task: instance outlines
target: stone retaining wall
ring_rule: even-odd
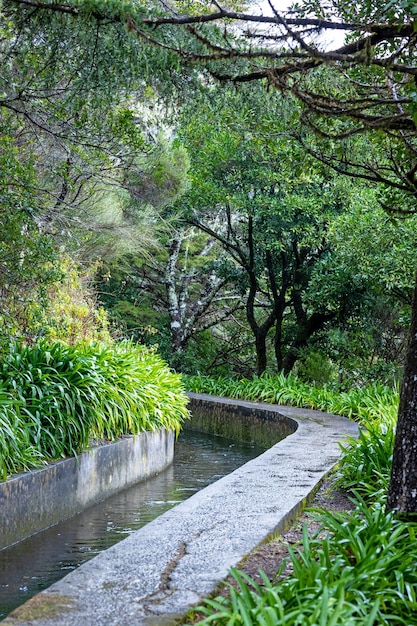
[[[0,549],[17,542],[71,516],[121,490],[160,472],[173,462],[175,433],[164,431],[145,432],[133,437],[127,437],[117,442],[101,446],[79,455],[77,459],[71,458],[54,463],[43,469],[15,476],[0,484]]]
[[[188,407],[191,412],[191,420],[185,423],[184,427],[199,431],[221,436],[247,443],[253,443],[262,447],[268,448],[296,431],[298,426],[296,421],[275,411],[265,409],[265,405],[257,405],[253,404],[245,406],[242,402],[223,399],[218,399],[200,394],[188,393],[190,401]]]

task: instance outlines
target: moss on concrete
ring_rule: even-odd
[[[74,605],[73,601],[70,597],[58,594],[50,593],[40,593],[29,600],[23,605],[14,610],[2,623],[6,624],[10,623],[16,625],[25,623],[40,619],[46,619],[53,618],[57,615],[72,609]]]

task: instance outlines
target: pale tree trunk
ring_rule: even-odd
[[[412,315],[409,341],[401,389],[397,428],[395,440],[393,462],[387,502],[387,508],[396,510],[400,516],[411,520],[417,518],[417,274],[416,277],[412,308]]]
[[[168,310],[170,322],[171,340],[171,344],[174,354],[183,350],[183,323],[180,304],[177,294],[175,276],[176,278],[176,266],[182,243],[182,236],[173,237],[169,250],[168,258],[165,270],[165,282],[168,304]]]
[[[226,293],[224,289],[226,281],[218,277],[213,269],[204,269],[204,266],[197,270],[191,265],[188,269],[185,260],[188,254],[188,246],[183,247],[192,236],[189,230],[178,231],[171,240],[163,275],[163,281],[166,292],[166,304],[170,323],[171,345],[172,354],[176,357],[178,363],[187,347],[189,340],[198,333],[211,328],[226,319],[242,306],[239,298],[233,293]],[[211,239],[205,243],[203,247],[197,254],[200,261],[210,256],[215,240]],[[217,301],[222,303],[222,310],[216,310]],[[194,282],[200,287],[197,293]],[[193,288],[190,294],[190,284]]]

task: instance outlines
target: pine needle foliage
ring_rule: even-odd
[[[109,345],[87,344],[71,346],[60,343],[42,342],[34,346],[13,344],[0,360],[0,477],[5,480],[9,474],[41,465],[58,458],[76,454],[88,448],[93,439],[113,440],[127,434],[136,434],[146,430],[154,431],[161,428],[178,432],[187,414],[187,402],[180,376],[172,372],[155,352],[129,342]]]

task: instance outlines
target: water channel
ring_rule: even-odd
[[[157,517],[170,508],[263,452],[264,448],[255,445],[243,443],[217,436],[187,430],[182,433],[177,441],[174,462],[172,466],[157,476],[140,483],[69,519],[0,552],[0,620],[4,619],[9,612],[83,563]]]

